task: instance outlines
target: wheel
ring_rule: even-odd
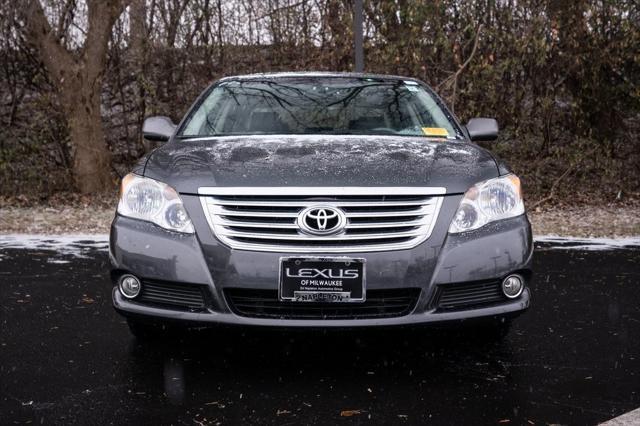
[[[495,339],[500,340],[504,339],[508,334],[511,329],[512,323],[513,325],[513,320],[508,318],[501,318],[496,325],[495,323],[494,328],[493,335]]]
[[[509,332],[512,324],[512,319],[506,318],[498,318],[498,319],[475,325],[471,327],[464,329],[463,332],[467,339],[478,344],[499,342],[505,339]]]
[[[513,321],[511,318],[500,318],[495,321],[489,323],[482,327],[480,331],[483,337],[488,340],[495,341],[500,341],[504,339],[508,334],[511,328]]]
[[[129,318],[127,320],[127,324],[131,333],[139,340],[156,340],[163,336],[167,332],[166,328],[162,326],[157,324],[153,324],[146,322]]]

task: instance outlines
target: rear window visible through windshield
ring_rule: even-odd
[[[428,91],[414,81],[342,78],[308,78],[276,78],[260,80],[234,80],[220,83],[214,87],[191,113],[179,136],[184,137],[271,134],[338,134],[430,136],[455,138],[457,134],[455,125]]]

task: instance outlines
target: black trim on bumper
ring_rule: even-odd
[[[392,289],[386,290],[370,290],[364,303],[317,303],[285,302],[278,300],[277,290],[260,290],[233,288],[226,288],[225,297],[230,308],[236,315],[254,318],[307,319],[355,319],[378,318],[390,318],[408,315],[414,310],[421,291],[419,288]]]

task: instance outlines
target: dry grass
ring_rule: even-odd
[[[635,204],[627,205],[591,206],[569,207],[557,207],[546,209],[538,209],[528,213],[532,223],[534,235],[553,235],[583,237],[609,237],[640,236],[640,205]]]
[[[96,208],[88,207],[84,208],[74,207],[57,208],[49,207],[14,207],[10,208],[0,208],[0,233],[24,233],[47,234],[82,233],[107,233],[111,222],[114,216],[115,209]]]
[[[43,201],[26,197],[0,198],[0,233],[27,233],[50,234],[79,233],[107,233],[115,212],[115,208],[117,200],[115,194],[107,194],[89,197],[71,193],[62,193]]]

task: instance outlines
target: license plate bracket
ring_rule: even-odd
[[[284,301],[308,303],[360,303],[366,301],[365,259],[361,258],[335,257],[284,257],[280,259],[279,290],[279,300]]]

